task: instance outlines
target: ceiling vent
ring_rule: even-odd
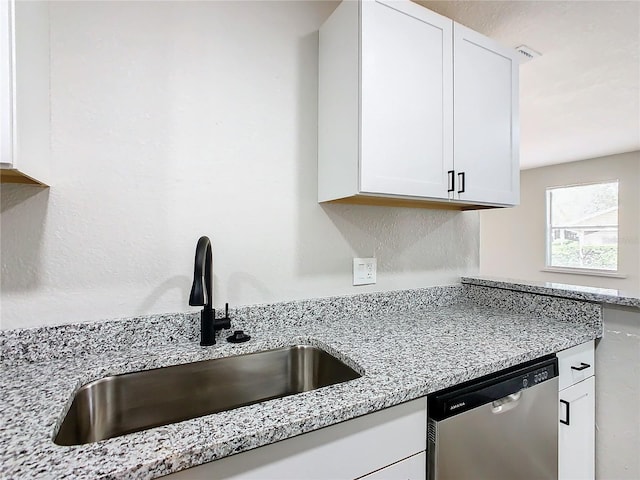
[[[542,55],[538,52],[525,45],[520,46],[516,47],[516,50],[520,56],[520,64],[526,63]]]

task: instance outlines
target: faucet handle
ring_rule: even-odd
[[[214,324],[215,328],[219,330],[222,329],[230,329],[231,325],[231,320],[229,317],[229,312],[228,303],[225,303],[225,316],[221,318],[217,319],[215,317],[215,309],[214,312]]]

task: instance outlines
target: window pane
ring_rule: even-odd
[[[618,182],[547,189],[548,213],[547,257],[549,266],[561,267],[595,269],[616,271],[618,262]]]
[[[613,226],[618,226],[617,214],[618,202],[618,182],[607,183],[549,189],[552,193],[552,202],[551,209],[552,226],[579,224],[581,220],[588,220],[591,226],[598,216],[606,212],[610,214],[601,218]]]
[[[553,228],[553,241],[551,247],[551,265],[558,267],[583,268],[609,270],[617,270],[617,230],[601,230],[575,231]]]

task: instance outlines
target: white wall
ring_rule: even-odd
[[[640,151],[521,171],[521,205],[512,209],[482,211],[480,215],[480,274],[540,281],[546,281],[617,289],[632,292],[640,292]],[[541,271],[545,266],[546,214],[545,191],[546,187],[598,182],[619,179],[619,272],[627,278],[610,278]]]
[[[317,30],[337,4],[329,2],[51,2],[51,62],[53,185],[49,191],[23,186],[2,185],[1,224],[1,328],[8,328],[187,310],[197,237],[207,234],[214,241],[215,305],[235,305],[452,283],[461,275],[478,272],[478,213],[431,210],[316,204]],[[378,257],[378,284],[370,287],[351,287],[351,257],[372,255]]]

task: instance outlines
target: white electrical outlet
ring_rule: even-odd
[[[353,286],[361,285],[376,284],[376,266],[377,268],[376,258],[353,258]]]

